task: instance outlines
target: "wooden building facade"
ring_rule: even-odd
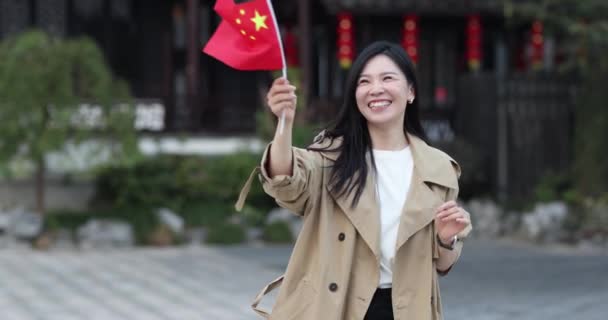
[[[533,172],[516,183],[508,183],[509,178],[522,163],[504,160],[511,154],[525,150],[549,133],[538,134],[532,139],[510,128],[528,120],[534,123],[545,120],[518,118],[519,105],[530,105],[546,111],[531,113],[536,115],[558,112],[558,118],[568,126],[569,105],[554,108],[557,91],[567,92],[570,87],[554,75],[553,71],[560,58],[558,41],[543,33],[542,26],[534,22],[516,27],[507,27],[501,0],[282,0],[273,2],[293,68],[298,68],[301,75],[301,85],[310,116],[320,121],[331,118],[340,103],[347,69],[340,63],[346,56],[340,53],[344,44],[340,31],[341,19],[347,19],[351,28],[347,45],[353,56],[369,43],[382,39],[404,44],[410,53],[415,52],[420,86],[418,94],[425,126],[432,140],[440,144],[462,137],[481,150],[485,173],[493,188],[503,194],[519,192],[524,181],[533,181],[543,174]],[[37,27],[61,36],[90,35],[99,43],[115,73],[129,82],[136,98],[160,100],[166,109],[164,132],[187,132],[212,135],[249,134],[255,132],[255,112],[263,106],[263,97],[271,79],[269,72],[243,72],[234,70],[202,53],[201,49],[221,20],[213,10],[214,0],[0,0],[0,39],[31,27]],[[555,146],[561,158],[555,161],[543,157],[521,160],[540,167],[561,168],[568,164],[566,147]],[[564,142],[569,139],[571,128],[567,127],[562,133]],[[519,90],[516,83],[536,84]]]

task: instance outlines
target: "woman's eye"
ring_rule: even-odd
[[[360,79],[358,83],[361,84],[367,83],[368,82],[367,79]]]
[[[385,80],[391,80],[394,78],[391,76],[386,76],[382,79]]]

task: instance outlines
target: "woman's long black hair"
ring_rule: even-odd
[[[418,87],[413,63],[405,51],[398,45],[384,41],[379,41],[371,44],[364,49],[355,60],[347,77],[344,100],[337,118],[325,131],[324,137],[332,140],[339,137],[343,138],[343,143],[337,148],[330,149],[308,148],[317,151],[338,151],[340,154],[333,165],[330,180],[330,188],[340,196],[346,196],[354,191],[355,195],[351,207],[356,206],[364,189],[367,176],[370,170],[366,160],[366,154],[370,154],[373,163],[372,143],[367,126],[366,120],[358,109],[355,94],[359,77],[368,61],[372,58],[380,54],[386,55],[399,67],[406,77],[408,83],[417,95]],[[404,126],[404,132],[418,137],[426,141],[427,139],[419,118],[418,99],[414,99],[413,103],[408,105],[405,112]]]

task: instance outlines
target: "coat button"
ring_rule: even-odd
[[[335,283],[331,283],[329,286],[329,290],[332,292],[336,292],[338,288],[338,285]]]
[[[339,241],[344,241],[345,239],[345,235],[344,233],[340,233],[338,237]]]

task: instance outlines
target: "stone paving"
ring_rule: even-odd
[[[276,270],[267,270],[260,266],[227,256],[212,248],[199,247],[175,249],[139,249],[99,252],[55,251],[48,253],[25,250],[0,252],[0,319],[5,320],[13,319],[17,320],[42,319],[46,320],[97,319],[101,320],[130,319],[152,320],[161,319],[256,319],[249,306],[255,293],[267,280],[277,276],[280,272]]]
[[[249,306],[253,297],[263,285],[282,273],[291,250],[290,246],[264,247],[239,246],[235,247],[190,247],[163,249],[132,249],[97,251],[59,250],[40,252],[23,249],[0,249],[0,320],[70,320],[74,319],[99,320],[131,319],[152,320],[160,319],[249,320],[258,319]],[[446,320],[567,319],[606,320],[608,313],[608,255],[531,248],[523,245],[476,241],[468,243],[462,258],[450,275],[441,280]],[[269,299],[263,304],[269,306],[273,299]]]

